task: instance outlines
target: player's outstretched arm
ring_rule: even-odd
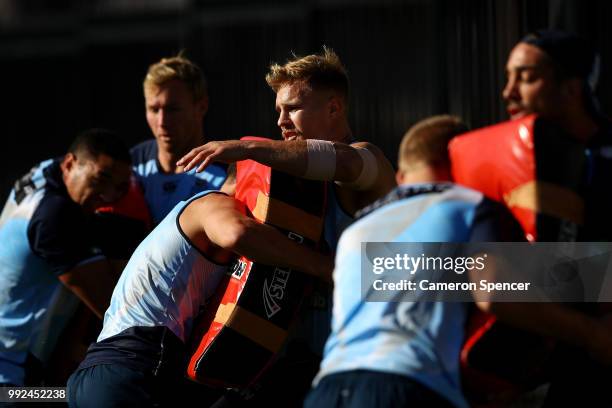
[[[201,171],[212,162],[217,161],[229,163],[242,160],[250,159],[298,177],[343,183],[344,188],[358,190],[368,190],[379,189],[386,192],[395,186],[394,169],[379,148],[369,143],[363,142],[351,144],[310,139],[309,140],[277,141],[243,140],[213,141],[193,149],[176,163],[188,171],[197,167],[197,171]]]
[[[223,194],[212,193],[193,202],[185,210],[179,220],[182,229],[204,253],[211,254],[218,260],[225,253],[236,253],[261,263],[296,269],[327,281],[331,280],[331,273],[333,269],[333,259],[307,247],[296,243],[271,226],[263,224],[245,215],[240,202]]]

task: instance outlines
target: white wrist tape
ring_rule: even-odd
[[[377,179],[378,175],[378,163],[374,154],[366,148],[355,147],[354,148],[362,159],[363,166],[359,175],[353,182],[337,182],[338,185],[356,190],[365,190],[371,187]]]
[[[307,168],[302,178],[317,180],[333,180],[336,169],[336,155],[334,146],[332,142],[328,141],[312,139],[306,139],[308,156],[307,161]]]

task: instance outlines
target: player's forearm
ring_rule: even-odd
[[[76,267],[72,270],[59,276],[60,281],[91,309],[101,320],[109,305],[113,290],[117,280],[107,259],[102,259]]]
[[[306,171],[308,156],[307,149],[305,141],[250,141],[246,143],[249,153],[249,157],[253,160],[276,169],[298,177],[302,177]]]
[[[80,287],[75,287],[66,285],[98,318],[102,320],[105,312],[110,304],[110,298],[112,294],[112,290],[108,291],[108,293],[94,294],[93,295]]]
[[[266,264],[295,269],[329,281],[333,267],[333,262],[332,258],[292,241],[284,235],[272,227],[252,220],[246,227],[244,231],[236,241],[233,250],[237,253],[255,261]]]
[[[253,141],[248,144],[249,155],[253,160],[298,177],[305,177],[310,179],[328,181],[353,182],[357,179],[364,169],[365,163],[358,150],[347,144],[320,140],[312,140],[306,141],[297,140],[293,141]],[[372,159],[365,171],[376,178],[378,164],[373,154],[370,154]],[[330,171],[321,171],[327,167]]]

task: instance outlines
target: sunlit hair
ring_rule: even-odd
[[[201,69],[194,63],[182,55],[182,52],[176,56],[168,58],[163,58],[159,61],[149,66],[147,73],[143,82],[143,87],[146,88],[152,86],[160,86],[169,81],[175,79],[184,82],[193,95],[194,101],[198,101],[207,95],[207,83]]]
[[[450,161],[448,151],[448,144],[452,138],[462,133],[465,133],[468,129],[459,117],[448,115],[437,115],[419,121],[408,130],[401,141],[398,157],[398,166],[402,172],[406,172],[418,166],[425,164],[433,167],[442,168],[450,168]]]
[[[271,88],[276,92],[284,85],[300,82],[314,90],[332,90],[339,94],[345,101],[348,99],[349,87],[348,75],[337,54],[331,49],[327,47],[323,47],[323,52],[319,54],[314,54],[303,57],[299,57],[295,55],[283,65],[275,63],[270,66],[268,74],[266,76],[266,81]]]

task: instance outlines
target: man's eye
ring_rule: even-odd
[[[535,73],[527,71],[523,72],[522,72],[520,77],[522,81],[528,82],[532,82],[536,80],[537,79],[537,75],[535,75]]]

